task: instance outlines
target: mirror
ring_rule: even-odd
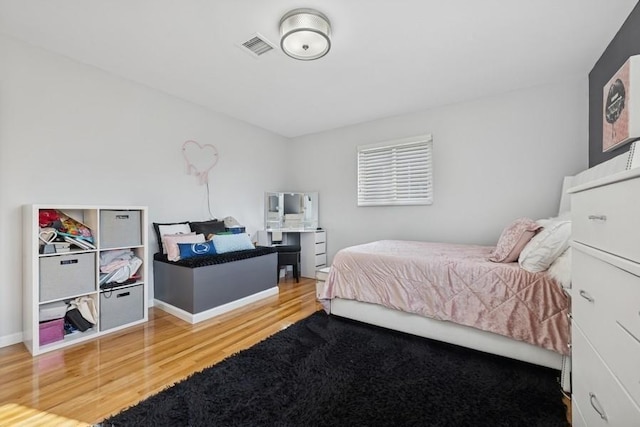
[[[283,193],[266,193],[265,198],[265,229],[278,229],[282,228],[283,216]]]
[[[279,230],[283,229],[300,230],[311,229],[315,230],[318,226],[318,192],[267,192],[265,195],[265,229]]]

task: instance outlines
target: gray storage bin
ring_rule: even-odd
[[[39,306],[39,322],[43,322],[58,319],[65,317],[68,306],[64,301],[58,301],[56,302],[48,303]]]
[[[39,259],[40,267],[39,271],[40,275],[39,281],[40,287],[40,302],[75,296],[95,291],[96,287],[95,253],[80,253],[76,254],[70,253],[70,254],[42,257]]]
[[[144,295],[143,284],[127,287],[114,289],[112,290],[101,292],[100,297],[100,330],[105,330],[130,323],[144,318]]]
[[[100,210],[100,246],[102,249],[111,248],[116,248],[142,245],[141,222],[141,211],[137,210]]]

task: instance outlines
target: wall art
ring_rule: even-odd
[[[188,140],[183,143],[182,150],[183,156],[186,162],[187,174],[191,174],[195,175],[200,185],[206,184],[208,181],[208,172],[214,167],[218,161],[219,156],[216,147],[210,144],[202,145],[195,141],[191,140]]]
[[[610,151],[634,140],[640,138],[640,55],[636,55],[629,58],[603,88],[603,127],[602,152]]]

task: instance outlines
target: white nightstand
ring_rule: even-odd
[[[329,273],[330,269],[330,267],[326,267],[316,270],[316,298],[319,299],[322,292],[324,288],[324,285]]]

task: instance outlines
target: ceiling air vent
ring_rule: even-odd
[[[255,57],[258,57],[274,49],[274,45],[268,41],[265,37],[257,33],[248,40],[240,44],[241,48],[248,53]]]

